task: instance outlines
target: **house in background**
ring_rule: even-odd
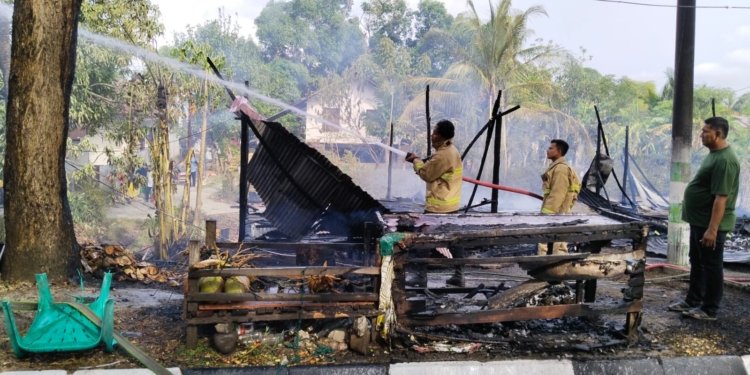
[[[369,143],[381,141],[380,139],[367,135],[364,119],[369,111],[374,111],[378,105],[373,86],[370,82],[349,84],[342,90],[334,95],[328,95],[324,92],[320,92],[307,100],[307,112],[316,115],[306,117],[305,130],[305,142],[313,147],[335,153],[342,158],[349,151],[361,162],[368,163],[380,163],[384,161],[385,155],[383,148],[373,146]],[[327,120],[321,122],[321,118]]]
[[[88,135],[86,130],[82,128],[76,128],[69,131],[69,136],[74,146],[79,146],[84,140],[91,146],[83,148],[89,150],[80,152],[76,157],[68,156],[66,166],[66,172],[70,173],[78,169],[91,164],[95,172],[97,180],[104,181],[104,177],[111,175],[111,169],[109,157],[105,150],[110,149],[113,156],[122,156],[126,148],[126,144],[116,145],[106,140],[100,134],[92,135]]]
[[[69,133],[69,137],[74,145],[79,145],[85,141],[89,144],[76,156],[68,156],[66,166],[66,172],[70,173],[87,165],[91,165],[95,171],[97,180],[103,182],[107,182],[107,178],[112,174],[113,169],[110,163],[110,157],[106,151],[110,149],[110,154],[114,157],[120,157],[124,155],[127,145],[123,143],[118,144],[106,139],[100,134],[89,135],[84,128],[74,128]],[[179,157],[180,153],[180,140],[177,135],[170,133],[170,155],[173,159]],[[138,149],[138,155],[148,162],[150,159],[147,142],[143,141]]]

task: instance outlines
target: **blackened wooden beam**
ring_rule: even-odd
[[[211,276],[255,276],[278,277],[296,277],[351,274],[376,276],[380,275],[380,271],[379,267],[341,267],[337,266],[331,267],[312,266],[308,267],[277,267],[255,268],[232,268],[216,270],[193,270],[189,271],[189,279]]]
[[[469,265],[499,264],[510,263],[540,263],[540,265],[553,264],[561,261],[583,259],[589,256],[591,253],[581,253],[579,254],[551,255],[535,256],[514,256],[504,257],[482,258],[464,258],[460,259],[454,258],[450,259],[440,258],[417,258],[409,259],[407,263],[414,264],[422,264],[446,266]]]
[[[278,249],[294,249],[294,250],[302,248],[332,248],[336,249],[363,248],[365,244],[357,242],[301,242],[273,242],[253,241],[240,243],[232,242],[220,242],[216,244],[220,249],[236,249],[240,250],[257,248]]]
[[[200,324],[209,324],[235,322],[264,321],[296,321],[300,319],[324,319],[343,318],[363,316],[373,317],[379,314],[378,309],[357,309],[357,310],[341,308],[342,309],[329,309],[322,311],[304,311],[288,313],[278,313],[260,314],[250,311],[246,314],[219,316],[207,311],[200,312],[202,313],[208,313],[208,316],[192,317],[186,319],[186,324],[196,327]]]
[[[332,303],[321,302],[299,301],[243,301],[245,302],[227,303],[223,303],[200,304],[198,310],[203,311],[232,310],[245,310],[268,309],[299,308],[306,308],[308,309],[330,307]],[[352,307],[372,307],[374,302],[336,302],[335,305],[341,307],[345,306]]]
[[[399,322],[409,325],[418,326],[429,326],[455,324],[480,324],[538,319],[551,319],[569,316],[581,316],[594,317],[609,314],[634,313],[640,312],[642,308],[642,301],[638,300],[628,303],[624,303],[614,306],[602,306],[594,304],[573,304],[533,307],[522,307],[510,309],[488,310],[469,312],[438,314],[430,316],[409,316],[399,317]]]
[[[297,301],[320,302],[377,302],[379,297],[377,293],[335,293],[313,294],[266,293],[244,293],[240,294],[222,293],[191,293],[186,296],[186,299],[191,302],[225,302],[248,301]]]

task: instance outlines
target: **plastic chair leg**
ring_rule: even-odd
[[[20,346],[20,339],[19,334],[12,311],[10,302],[6,300],[1,301],[2,307],[4,314],[6,329],[9,339],[12,348],[14,353],[17,358],[21,358],[25,357],[26,353]]]
[[[98,316],[103,313],[106,304],[109,299],[109,294],[110,294],[112,274],[111,272],[105,273],[103,278],[99,296],[96,300],[88,305]]]
[[[106,352],[112,352],[116,343],[114,336],[114,300],[108,300],[105,305],[102,318],[101,331],[101,338],[104,343]]]

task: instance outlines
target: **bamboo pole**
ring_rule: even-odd
[[[209,105],[208,78],[209,74],[207,70],[204,82],[204,87],[205,99],[202,123],[201,127],[200,148],[198,158],[198,167],[196,181],[196,202],[193,220],[193,225],[199,226],[201,221],[202,197],[202,181],[204,177],[206,148],[206,139]]]

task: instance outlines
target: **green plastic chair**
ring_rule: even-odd
[[[35,317],[25,336],[21,336],[17,328],[12,311],[12,303],[6,299],[2,301],[6,327],[14,353],[19,359],[30,353],[77,351],[91,349],[103,342],[107,351],[112,351],[116,342],[114,338],[114,301],[109,296],[112,274],[106,273],[103,280],[99,297],[91,303],[87,305],[101,321],[101,328],[90,320],[75,308],[66,303],[55,303],[51,295],[46,274],[42,273],[36,275],[39,300]]]

